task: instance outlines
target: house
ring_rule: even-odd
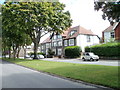
[[[120,41],[120,23],[114,23],[114,24],[105,29],[102,33],[102,38],[104,43],[108,42],[115,41],[115,40]]]
[[[120,22],[118,23],[117,24],[115,28],[114,27],[115,35],[115,39],[116,41],[120,41]]]
[[[45,53],[47,56],[48,52],[48,48],[50,48],[54,51],[56,56],[61,55],[65,54],[64,53],[64,48],[68,46],[80,46],[83,52],[84,52],[86,46],[90,46],[92,45],[99,44],[99,37],[96,35],[90,30],[88,30],[84,28],[81,26],[77,26],[75,27],[71,27],[66,30],[66,32],[65,30],[63,34],[54,35],[51,40],[50,37],[49,37],[41,43],[41,52]]]

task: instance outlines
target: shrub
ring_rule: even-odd
[[[53,49],[48,48],[48,56],[46,57],[52,58],[55,53],[55,52],[51,50]]]
[[[91,51],[92,52],[93,52],[98,55],[100,56],[109,57],[118,57],[120,54],[120,43],[107,43],[105,44],[97,45],[89,47],[86,47],[85,50],[87,52]]]
[[[69,46],[65,48],[65,57],[70,58],[76,58],[80,56],[81,48],[78,46]]]

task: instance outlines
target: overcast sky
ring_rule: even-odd
[[[69,10],[71,15],[72,20],[73,18],[73,22],[72,26],[75,26],[80,25],[87,29],[91,29],[93,32],[94,33],[100,36],[101,38],[102,34],[102,31],[107,28],[110,24],[109,24],[108,20],[103,20],[102,17],[102,11],[98,11],[100,12],[94,10],[94,0],[60,0],[60,2],[64,3],[66,6],[65,10]]]
[[[73,21],[72,25],[73,27],[76,26],[80,25],[85,28],[88,29],[92,30],[93,32],[94,33],[101,37],[102,35],[102,31],[106,29],[110,24],[109,24],[108,20],[103,20],[101,14],[102,16],[102,11],[97,12],[97,11],[94,10],[94,0],[59,0],[60,2],[65,4],[66,6],[65,10],[68,10],[70,12],[71,16],[71,17]],[[48,37],[49,36],[45,36],[41,41],[45,40],[44,39]],[[0,3],[4,1],[5,0],[0,0]]]

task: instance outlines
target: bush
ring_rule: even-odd
[[[86,47],[85,50],[86,52],[90,52],[90,51],[100,56],[107,57],[119,57],[120,53],[120,43],[107,43],[105,44],[97,45],[89,47]]]
[[[65,57],[70,58],[76,58],[80,56],[81,48],[78,46],[69,46],[65,48]]]
[[[46,57],[52,58],[54,54],[55,56],[55,52],[53,51],[52,50],[52,49],[48,48],[48,56]]]

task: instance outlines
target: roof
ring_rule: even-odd
[[[47,43],[51,42],[50,37],[49,37],[42,42],[43,43]]]
[[[114,24],[105,29],[103,32],[109,32],[113,31],[118,24],[119,23],[114,23]]]
[[[84,28],[81,26],[77,26],[69,29],[67,34],[66,39],[71,38],[77,37],[79,34],[92,35],[96,35],[94,34],[93,33],[91,30],[88,30]],[[73,30],[77,30],[77,31],[74,35],[70,36],[69,37],[69,33]]]
[[[63,38],[64,36],[64,39],[74,38],[78,36],[79,34],[92,35],[96,35],[90,30],[88,30],[80,26],[76,26],[76,27],[69,28],[66,30],[61,34],[62,36]],[[51,42],[50,37],[47,38],[47,39],[42,42],[42,43],[46,43]],[[69,35],[72,30],[77,30],[77,32],[71,36]]]

